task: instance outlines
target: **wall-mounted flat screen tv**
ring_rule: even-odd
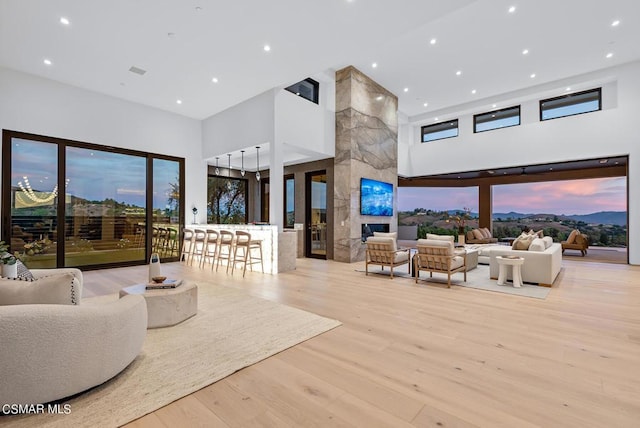
[[[382,216],[393,216],[393,184],[366,178],[361,178],[360,191],[360,211],[361,215]]]

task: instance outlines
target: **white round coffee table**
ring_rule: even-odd
[[[170,326],[177,324],[191,317],[197,313],[197,286],[193,283],[185,283],[175,288],[151,290],[146,290],[146,284],[138,284],[128,287],[123,288],[119,293],[120,297],[129,294],[141,294],[145,299],[147,304],[148,322],[147,328],[154,328]]]
[[[521,267],[524,262],[524,257],[506,256],[496,256],[496,259],[499,265],[498,285],[506,285],[508,272],[506,271],[510,265],[512,269],[513,287],[522,287],[523,284],[521,274]]]

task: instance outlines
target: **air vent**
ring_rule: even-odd
[[[131,67],[130,67],[129,71],[135,73],[139,75],[144,75],[146,72],[146,70],[133,66]]]

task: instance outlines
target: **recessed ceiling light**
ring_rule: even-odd
[[[550,167],[549,170],[552,171],[553,171],[553,167]]]
[[[473,94],[476,94],[477,91],[474,89],[470,92]]]
[[[437,43],[437,39],[436,38],[432,38],[430,41],[431,46],[432,45],[435,45]]]
[[[615,27],[619,25],[620,24],[620,20],[614,20],[611,25],[613,27]]]
[[[377,68],[377,63],[375,62],[371,64],[372,68]]]
[[[438,117],[435,117],[434,120],[435,121],[437,122],[438,121]]]
[[[70,23],[69,19],[65,17],[60,17],[59,22],[64,25],[69,25]]]
[[[568,87],[564,90],[569,91],[571,90],[571,87]]]
[[[529,52],[529,50],[528,49],[524,49],[522,52],[523,55],[527,55]]]
[[[177,100],[176,101],[177,104],[182,104],[182,100],[179,99]]]
[[[608,59],[613,57],[613,53],[610,52],[606,54],[606,58]]]
[[[490,174],[494,174],[496,172],[492,170],[490,170],[486,171]]]
[[[380,95],[376,97],[376,101],[377,100],[379,101],[383,99],[383,96]]]
[[[429,106],[428,105],[428,103],[426,102],[422,105],[425,107]]]
[[[219,81],[217,77],[213,77],[212,80],[213,83],[218,83]]]
[[[510,8],[509,6],[508,12],[510,13],[514,13],[516,11],[516,7],[515,6],[511,6]]]
[[[404,92],[408,92],[409,90],[408,86],[407,88],[406,86],[404,89]]]
[[[536,77],[536,75],[537,74],[533,73],[530,75],[530,79],[531,77],[532,79]]]
[[[456,76],[459,76],[463,73],[461,72],[463,71],[459,70],[455,72]]]
[[[270,45],[266,44],[263,48],[265,52],[269,52],[271,49]]]
[[[45,65],[52,65],[52,61],[48,59],[44,59],[43,61]]]
[[[496,108],[497,106],[497,104],[493,104],[492,107],[492,108]]]
[[[608,159],[603,159],[599,161],[600,164],[604,164],[608,163]]]

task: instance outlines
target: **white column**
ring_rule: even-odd
[[[276,131],[275,142],[270,143],[269,158],[269,223],[278,226],[279,231],[283,231],[284,219],[284,181],[283,177],[284,173],[284,169],[283,165],[284,159],[284,154],[283,143],[277,140],[278,135]]]

